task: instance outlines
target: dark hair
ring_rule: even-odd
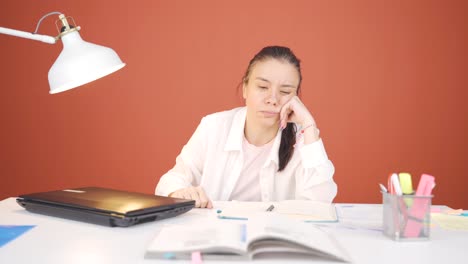
[[[286,47],[278,46],[269,46],[265,47],[253,57],[250,61],[242,81],[245,86],[248,83],[252,69],[256,64],[258,62],[264,61],[268,59],[275,59],[287,62],[294,66],[298,72],[299,76],[299,83],[297,89],[297,94],[299,95],[300,88],[302,77],[300,65],[300,61],[290,49]],[[289,162],[293,154],[294,150],[294,146],[296,142],[296,126],[292,123],[288,123],[285,129],[282,131],[281,142],[278,154],[279,162],[279,166],[278,171],[282,171],[286,166]]]

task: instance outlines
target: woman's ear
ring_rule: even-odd
[[[246,99],[247,97],[247,89],[246,84],[244,81],[242,87],[243,99]]]

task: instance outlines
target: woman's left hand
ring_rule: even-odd
[[[298,124],[302,127],[300,133],[301,136],[304,136],[304,144],[312,143],[319,140],[319,131],[317,128],[315,121],[313,117],[310,113],[307,108],[297,96],[293,96],[289,101],[285,103],[281,109],[280,114],[280,125],[281,129],[286,128],[288,122],[293,122]]]
[[[282,106],[280,113],[280,128],[284,129],[288,122],[293,122],[299,124],[303,127],[310,126],[316,126],[315,120],[305,105],[301,101],[298,96],[294,96],[287,102]]]

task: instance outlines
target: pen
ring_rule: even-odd
[[[391,194],[395,194],[395,193],[391,179],[392,178],[392,174],[391,173],[388,177],[387,186],[388,192]]]
[[[402,192],[400,184],[398,177],[399,176],[395,173],[394,172],[391,176],[391,183],[395,193],[400,196],[402,195]]]
[[[268,212],[272,211],[274,209],[274,205],[273,204],[269,206],[266,210]]]
[[[379,183],[379,184],[381,191],[382,192],[387,193],[387,190],[383,184]]]

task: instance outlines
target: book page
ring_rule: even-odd
[[[245,220],[260,213],[267,212],[268,208],[273,205],[271,212],[277,213],[285,216],[303,221],[320,222],[334,222],[338,220],[334,204],[303,200],[284,200],[286,201],[274,202],[244,202],[236,201],[232,202],[218,214],[218,218],[243,219]]]
[[[229,254],[246,255],[247,246],[246,239],[246,228],[245,223],[235,222],[193,221],[193,223],[189,223],[182,225],[165,225],[149,244],[146,251],[146,257],[167,258],[167,254],[171,254],[172,258],[176,258],[185,259],[189,258],[192,251],[201,251],[204,255],[212,253],[218,255],[231,255]]]
[[[257,214],[249,219],[247,229],[247,241],[249,245],[249,254],[254,255],[259,253],[272,252],[277,252],[297,254],[298,253],[307,254],[311,256],[325,257],[333,259],[337,259],[343,261],[351,261],[347,253],[333,236],[322,230],[311,223],[307,223],[286,217],[279,214],[272,213],[271,215],[263,214]]]
[[[317,222],[334,222],[338,220],[334,204],[314,201],[302,200],[286,200],[279,202],[275,203],[276,207],[275,208],[277,213],[293,218],[304,221]]]

